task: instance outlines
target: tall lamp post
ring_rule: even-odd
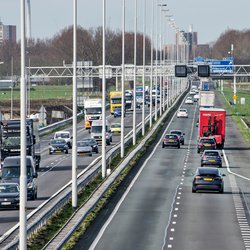
[[[8,87],[11,89],[11,112],[10,119],[13,119],[13,86]]]

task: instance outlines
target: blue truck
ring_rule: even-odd
[[[210,90],[209,86],[209,82],[202,82],[202,91],[209,91]]]

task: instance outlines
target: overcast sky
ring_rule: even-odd
[[[150,36],[151,32],[151,25],[152,1],[159,4],[167,3],[168,12],[162,12],[164,16],[166,14],[172,15],[176,23],[181,30],[189,31],[189,25],[193,25],[193,30],[198,32],[198,43],[202,44],[213,42],[227,29],[236,29],[241,30],[250,28],[250,0],[209,0],[207,1],[201,0],[138,0],[138,29],[142,30],[143,3],[146,2],[146,31]],[[73,0],[31,0],[32,16],[32,38],[51,38],[65,27],[72,25],[73,16],[72,12]],[[102,0],[78,0],[78,24],[86,28],[102,26]],[[0,0],[0,19],[6,25],[17,25],[17,38],[20,39],[20,0]],[[115,30],[121,30],[122,24],[122,0],[106,0],[107,6],[107,26]],[[126,31],[133,31],[134,15],[134,0],[126,0]],[[173,40],[174,34],[170,27],[168,26],[166,33],[170,42]],[[166,20],[164,24],[168,24]],[[158,6],[158,10],[161,8]]]

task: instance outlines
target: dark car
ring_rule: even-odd
[[[179,148],[180,148],[180,143],[179,136],[175,134],[166,134],[163,139],[162,146],[162,148],[169,146],[173,146]]]
[[[205,150],[202,155],[201,158],[201,166],[208,165],[215,165],[221,167],[222,167],[222,156],[218,150]]]
[[[87,142],[92,148],[92,152],[94,152],[98,154],[99,152],[98,146],[98,142],[93,138],[87,138],[89,139],[84,139],[83,142]]]
[[[60,153],[65,152],[63,153],[68,154],[69,147],[67,142],[65,141],[67,140],[61,139],[52,139],[49,144],[49,154],[58,153]]]
[[[203,152],[204,150],[209,149],[213,150],[216,149],[216,143],[214,137],[201,137],[198,142],[197,149],[197,153]]]
[[[4,183],[15,183],[19,184],[20,182],[20,175],[21,161],[21,157],[19,156],[13,156],[5,158],[1,171],[1,182]],[[26,156],[27,186],[27,198],[33,200],[37,199],[37,194],[38,190],[36,178],[38,177],[38,175],[36,171],[35,164],[33,159],[32,156]]]
[[[122,108],[116,108],[114,111],[114,117],[117,117],[122,115]],[[124,110],[124,117],[125,115],[125,108]]]
[[[19,185],[16,183],[0,183],[0,208],[14,208],[18,209],[19,207],[19,200],[20,192]]]
[[[197,167],[196,173],[193,180],[192,188],[192,192],[195,193],[196,191],[203,190],[210,190],[217,191],[221,193],[225,192],[224,191],[224,182],[222,176],[225,176],[223,175],[222,175],[218,168],[214,167],[199,167],[198,169]]]
[[[171,129],[170,134],[175,134],[179,136],[179,140],[182,145],[184,145],[185,140],[184,137],[185,133],[184,133],[180,130],[172,130]]]

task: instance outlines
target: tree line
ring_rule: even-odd
[[[32,39],[28,41],[26,55],[27,60],[26,65],[37,66],[61,66],[64,64],[71,64],[73,55],[73,30],[71,25],[58,33],[52,39]],[[234,55],[236,64],[250,64],[250,30],[239,31],[230,29],[223,32],[217,40],[211,44],[209,51],[201,51],[201,55],[208,58],[220,60],[228,56],[232,44],[234,44]],[[77,29],[77,61],[92,61],[94,65],[102,65],[102,27],[87,29],[79,26]],[[4,62],[0,67],[0,76],[3,77],[14,75],[20,75],[20,41],[16,43],[4,42],[0,46],[0,61]],[[122,61],[122,31],[117,31],[107,30],[106,35],[106,65],[121,65]],[[125,64],[133,64],[134,60],[134,32],[125,32]],[[137,33],[137,64],[142,66],[143,60],[143,33]],[[146,35],[145,42],[145,54],[146,64],[150,64],[151,56],[151,39]]]

